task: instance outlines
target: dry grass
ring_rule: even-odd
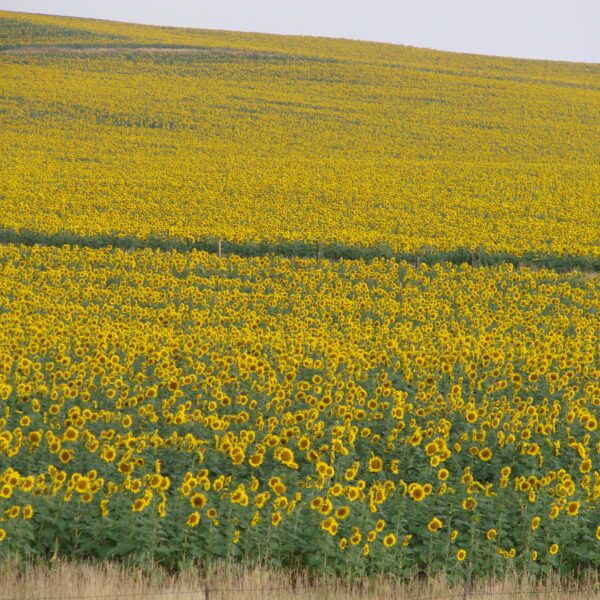
[[[350,584],[340,580],[324,579],[311,583],[305,578],[299,578],[294,585],[288,575],[260,568],[222,567],[214,569],[204,576],[194,569],[175,576],[170,576],[160,569],[131,569],[108,563],[98,565],[58,562],[51,566],[24,566],[8,562],[0,566],[0,600],[49,598],[65,600],[69,598],[110,599],[122,598],[159,599],[166,600],[178,598],[205,599],[205,589],[209,587],[209,600],[258,600],[269,599],[320,600],[330,599],[334,600],[383,599],[412,600],[464,598],[464,585],[449,586],[442,576],[425,581],[399,582],[374,578],[367,581]],[[499,581],[474,582],[466,596],[470,600],[521,598],[539,600],[591,600],[600,597],[600,580],[597,574],[577,582],[553,578],[537,583],[532,579],[511,576]]]

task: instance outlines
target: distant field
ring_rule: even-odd
[[[191,242],[220,238],[233,242],[304,243],[351,247],[375,247],[383,243],[393,251],[434,252],[463,249],[512,254],[600,256],[600,66],[594,65],[503,59],[421,50],[408,47],[335,40],[137,26],[97,21],[1,13],[0,21],[0,75],[3,81],[0,99],[0,228],[52,234],[159,236]]]

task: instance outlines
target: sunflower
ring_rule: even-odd
[[[569,516],[575,516],[578,514],[580,507],[580,502],[576,501],[572,501],[567,504],[567,508],[566,511]]]
[[[75,441],[78,439],[79,433],[76,429],[72,427],[68,427],[65,432],[63,438],[66,440],[71,441]]]
[[[374,456],[369,460],[368,467],[369,471],[374,473],[381,472],[383,468],[383,462],[380,457]]]
[[[477,500],[472,497],[468,497],[462,501],[462,506],[464,510],[473,510],[475,509],[477,505]]]
[[[151,478],[149,483],[151,487],[155,489],[159,488],[162,482],[162,478],[160,474],[153,474]]]
[[[394,534],[390,533],[384,537],[383,542],[384,546],[387,548],[393,547],[396,543],[396,538]]]
[[[286,491],[286,489],[287,489],[285,485],[282,481],[278,481],[272,488],[275,494],[279,496],[283,495]]]
[[[316,465],[316,469],[319,474],[321,475],[325,475],[327,474],[329,465],[326,463],[322,461],[318,461]]]
[[[338,526],[337,521],[333,517],[329,517],[323,521],[322,520],[321,527],[322,529],[330,534],[330,535],[335,536],[337,532]]]
[[[195,527],[199,524],[200,520],[200,514],[196,511],[192,513],[191,513],[188,518],[186,522],[186,524],[190,527]]]
[[[467,555],[467,553],[465,549],[459,549],[456,555],[456,559],[459,561],[464,561]]]
[[[344,479],[347,481],[352,481],[356,476],[358,472],[358,468],[352,467],[345,470]]]
[[[89,481],[86,477],[82,477],[78,479],[78,480],[75,487],[76,487],[76,491],[80,493],[83,493],[89,490],[90,485]]]
[[[344,492],[344,488],[343,487],[340,483],[336,483],[330,488],[329,493],[333,496],[339,496]]]
[[[353,532],[350,538],[350,541],[352,545],[358,545],[361,541],[362,540],[362,536],[360,532],[358,531],[354,531],[356,532]]]
[[[360,491],[357,487],[353,486],[346,488],[345,494],[349,501],[354,502],[359,496]]]
[[[116,457],[116,452],[114,448],[110,446],[107,446],[103,451],[101,456],[105,461],[110,462],[114,461]]]
[[[426,495],[423,488],[420,484],[416,483],[409,487],[409,494],[412,499],[417,502],[421,502],[425,497]]]
[[[559,549],[559,545],[555,543],[554,543],[550,546],[549,551],[549,552],[551,555],[555,555],[558,553]]]
[[[428,523],[427,527],[429,531],[433,533],[438,531],[438,530],[442,528],[443,524],[441,520],[436,517],[435,517]]]
[[[262,463],[264,459],[264,458],[262,454],[254,454],[249,457],[248,462],[250,466],[254,468],[259,467]]]
[[[335,513],[336,518],[341,520],[345,519],[349,516],[350,512],[350,508],[346,506],[342,506],[337,509]]]
[[[478,455],[481,460],[486,462],[490,460],[494,454],[492,452],[488,447],[481,449]]]
[[[322,503],[319,509],[319,512],[323,515],[327,515],[332,510],[333,506],[331,500],[327,497]]]
[[[195,493],[190,499],[190,504],[195,508],[204,508],[206,504],[206,498],[203,494],[199,493]]]
[[[33,431],[28,434],[28,437],[29,441],[33,444],[38,444],[41,440],[41,433],[38,431]]]
[[[479,415],[475,412],[473,411],[468,411],[466,414],[466,419],[468,423],[472,424],[477,420],[478,416]]]
[[[285,465],[291,468],[296,468],[299,466],[295,462],[295,458],[293,453],[291,449],[283,447],[276,453],[276,457]]]
[[[125,462],[121,462],[118,466],[118,470],[120,473],[127,474],[131,473],[133,470],[133,464]]]
[[[425,453],[427,457],[431,457],[438,452],[438,447],[436,443],[434,442],[429,442],[425,447]]]

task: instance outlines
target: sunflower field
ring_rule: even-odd
[[[352,579],[381,573],[408,578],[444,572],[457,581],[469,576],[500,577],[512,573],[577,575],[600,565],[600,154],[600,71],[598,65],[504,59],[354,41],[154,27],[0,11],[0,558],[130,560],[179,572],[187,565],[234,561]]]
[[[97,21],[0,12],[0,241],[48,243],[54,241],[105,245],[127,235],[142,245],[175,243],[192,248],[219,239],[238,245],[236,252],[247,255],[246,247],[255,243],[292,252],[297,244],[331,247],[330,256],[347,249],[380,248],[379,255],[414,253],[437,255],[460,250],[495,256],[495,262],[529,256],[543,266],[575,256],[600,268],[600,135],[600,69],[598,65],[495,58],[433,51],[392,45],[314,38],[148,27]]]
[[[276,565],[351,576],[387,572],[405,576],[446,570],[455,576],[499,574],[515,567],[539,574],[550,569],[572,574],[600,561],[599,381],[600,287],[596,277],[574,273],[494,267],[408,265],[391,260],[336,261],[274,257],[223,259],[201,252],[3,246],[0,257],[0,552],[40,556],[153,559],[173,569],[191,560],[267,560]]]

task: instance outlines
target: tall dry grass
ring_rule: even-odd
[[[375,578],[350,583],[339,579],[325,578],[315,581],[301,575],[293,580],[289,574],[258,567],[246,568],[235,565],[214,567],[204,574],[197,570],[191,569],[176,575],[170,575],[160,568],[131,568],[111,563],[91,564],[56,561],[53,565],[27,564],[16,561],[7,561],[0,566],[0,600],[50,599],[63,600],[79,598],[99,599],[135,598],[152,600],[189,599],[205,600],[207,587],[209,600],[262,600],[266,599],[289,600],[354,600],[377,599],[392,600],[461,599],[465,597],[464,585],[449,586],[444,577],[440,576],[424,581],[395,582],[389,579]],[[468,589],[466,597],[470,600],[521,598],[535,600],[585,600],[600,599],[600,575],[596,573],[576,581],[552,577],[537,582],[532,578],[513,575],[500,580],[474,581]]]

